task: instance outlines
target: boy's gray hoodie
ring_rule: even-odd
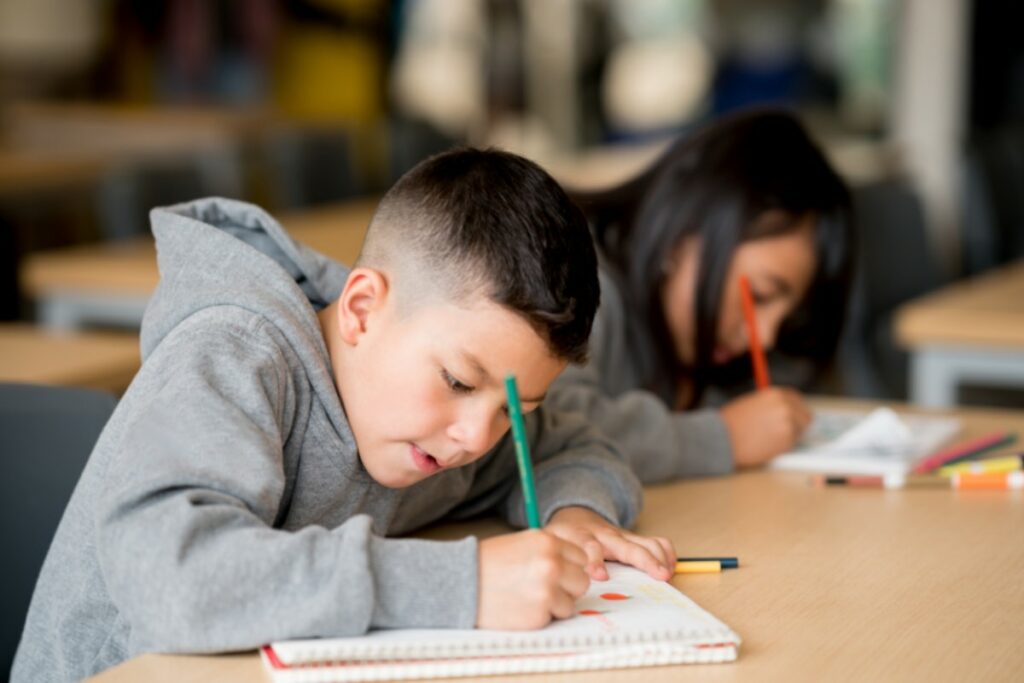
[[[374,627],[473,627],[477,609],[477,542],[472,538],[451,542],[390,538],[444,517],[464,517],[498,508],[514,526],[525,524],[510,438],[474,464],[437,475],[404,490],[377,485],[362,466],[332,375],[327,349],[315,312],[338,296],[348,275],[345,268],[292,241],[275,221],[255,206],[222,199],[207,199],[152,212],[161,277],[141,328],[143,365],[98,441],[64,515],[39,578],[12,673],[14,681],[75,681],[145,652],[216,652],[251,649],[274,639],[361,634]],[[582,505],[623,526],[631,525],[640,505],[640,486],[613,448],[594,434],[580,416],[553,413],[542,407],[528,417],[542,518],[563,506]]]

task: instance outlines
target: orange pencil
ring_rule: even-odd
[[[748,280],[745,275],[739,275],[739,283],[742,306],[747,329],[751,357],[757,389],[763,389],[770,386],[770,382],[766,360],[758,336],[754,304]]]

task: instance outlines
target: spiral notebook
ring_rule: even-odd
[[[577,603],[576,615],[536,631],[442,630],[400,630],[374,631],[362,637],[274,642],[261,648],[261,658],[275,683],[389,680],[572,671],[696,663],[728,662],[736,659],[741,639],[727,626],[670,585],[631,567],[609,563],[609,581],[592,583],[587,593]]]
[[[794,451],[780,455],[770,463],[772,469],[843,475],[894,475],[907,473],[916,461],[939,449],[959,432],[961,427],[959,420],[949,417],[921,415],[899,415],[889,408],[881,407],[868,412],[864,411],[837,409],[816,409],[813,420]]]

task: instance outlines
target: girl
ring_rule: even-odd
[[[569,367],[549,393],[555,406],[582,410],[617,440],[644,484],[693,475],[719,474],[762,463],[791,448],[811,418],[799,392],[778,386],[741,395],[718,408],[701,408],[735,387],[738,372],[750,386],[748,345],[738,288],[739,275],[747,275],[755,302],[758,334],[765,349],[774,348],[821,370],[835,351],[845,311],[852,252],[848,190],[797,120],[785,112],[759,110],[728,117],[679,142],[641,175],[611,190],[574,196],[592,223],[601,259],[602,302],[593,329],[589,364]]]

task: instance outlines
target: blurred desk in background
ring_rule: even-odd
[[[583,149],[575,152],[536,156],[527,149],[516,149],[514,145],[508,145],[509,149],[534,159],[567,188],[580,191],[599,191],[619,185],[639,175],[660,159],[683,134],[637,143],[607,144]],[[855,186],[873,183],[896,177],[901,173],[899,152],[893,145],[855,136],[839,136],[834,133],[822,135],[820,141],[829,160],[848,183]]]
[[[90,332],[57,332],[45,330],[27,324],[5,323],[0,325],[0,382],[34,383],[94,388],[121,394],[125,390],[140,366],[139,336],[134,333]]]
[[[3,108],[3,145],[14,152],[57,155],[90,155],[103,159],[110,165],[121,163],[195,157],[204,163],[218,155],[235,153],[241,143],[253,139],[279,124],[279,120],[265,111],[216,107],[144,107],[97,103],[20,102]],[[211,172],[224,172],[215,167]]]
[[[562,185],[571,190],[582,191],[598,191],[618,185],[638,175],[664,154],[673,139],[662,139],[642,144],[622,145],[609,145],[590,148],[571,154],[564,154],[534,159]]]
[[[103,102],[64,102],[28,101],[10,104],[3,109],[4,129],[13,144],[26,149],[83,150],[104,151],[117,150],[131,152],[181,150],[182,145],[196,145],[260,132],[279,119],[267,110],[247,107],[201,106],[153,106],[125,105]]]
[[[24,196],[43,191],[98,184],[107,165],[94,154],[78,154],[74,155],[18,151],[0,147],[0,197]]]
[[[910,398],[915,404],[947,408],[956,404],[958,385],[968,382],[991,386],[1009,386],[1024,387],[1024,260],[954,284],[902,306],[895,315],[896,340],[911,351]]]
[[[280,123],[266,111],[208,107],[144,107],[97,103],[16,102],[2,110],[2,146],[11,153],[62,160],[93,159],[101,169],[96,204],[104,234],[113,237],[141,234],[145,229],[145,212],[152,203],[167,203],[198,194],[244,196],[246,185],[244,152]]]
[[[151,237],[146,237],[95,245],[40,252],[28,256],[20,270],[22,290],[38,303],[38,316],[41,323],[50,328],[74,329],[87,324],[108,324],[136,327],[140,325],[146,304],[159,279],[154,243]],[[285,214],[278,219],[296,240],[342,263],[351,264],[358,255],[367,228],[378,203],[377,197]]]
[[[357,195],[357,185],[365,180],[355,167],[356,141],[350,125],[298,118],[266,108],[219,106],[129,106],[100,102],[24,102],[7,105],[2,112],[3,145],[11,150],[39,153],[99,155],[109,166],[109,181],[104,198],[104,228],[112,235],[140,234],[146,230],[145,213],[153,205],[174,203],[197,196],[216,195],[257,200],[267,207],[304,207]]]

